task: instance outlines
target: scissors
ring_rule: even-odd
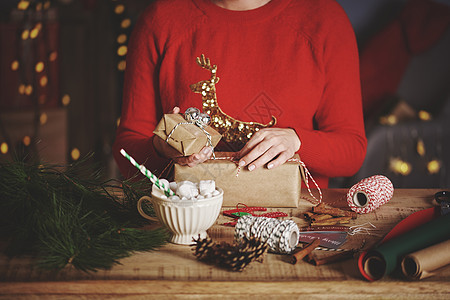
[[[441,208],[441,214],[444,215],[450,213],[450,191],[442,191],[435,193],[434,198]]]

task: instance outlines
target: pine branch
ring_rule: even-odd
[[[118,263],[120,259],[128,256],[137,251],[148,251],[156,249],[166,242],[167,234],[163,228],[150,231],[138,229],[145,221],[137,212],[136,205],[139,198],[150,191],[151,185],[148,181],[120,181],[116,180],[102,181],[99,170],[91,170],[84,159],[78,163],[66,166],[31,164],[19,161],[0,164],[0,234],[10,238],[10,244],[5,253],[11,256],[27,253],[37,254],[38,258],[38,266],[47,269],[61,269],[68,265],[87,272],[99,269],[107,269]]]

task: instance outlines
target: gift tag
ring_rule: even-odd
[[[334,249],[338,249],[341,245],[345,243],[347,238],[347,232],[341,231],[309,231],[305,232],[300,232],[299,241],[305,243],[311,243],[316,239],[320,239],[320,246],[329,248]]]

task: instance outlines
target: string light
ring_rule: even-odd
[[[37,63],[35,67],[35,71],[39,73],[43,71],[44,70],[44,66],[45,66],[43,62],[41,61]]]
[[[70,96],[67,94],[65,94],[62,98],[62,100],[61,101],[63,106],[68,106],[70,104],[71,100]]]
[[[117,38],[117,43],[122,44],[126,42],[127,40],[127,35],[125,34],[120,34]]]
[[[30,33],[28,29],[25,29],[22,33],[21,37],[23,41],[24,40],[25,40],[29,38],[29,35]]]
[[[32,85],[27,85],[25,88],[25,94],[29,96],[33,93],[33,89]]]
[[[11,70],[15,71],[18,70],[19,66],[19,62],[16,60],[14,60],[11,64]]]
[[[58,57],[58,53],[56,51],[52,51],[54,52],[51,52],[49,56],[49,60],[52,62],[56,61],[57,57]]]
[[[126,45],[123,45],[119,47],[117,51],[117,54],[120,56],[125,56],[127,54],[127,50],[128,50]]]
[[[20,84],[18,90],[19,94],[24,95],[25,93],[25,86],[24,84]]]
[[[31,138],[28,136],[24,136],[22,141],[24,145],[28,147],[31,143]]]
[[[410,174],[412,170],[412,165],[409,163],[399,158],[391,158],[389,167],[391,171],[395,172],[394,173],[406,176]]]
[[[124,71],[126,68],[126,62],[127,61],[123,60],[119,62],[117,66],[118,70],[120,71]]]
[[[29,6],[30,2],[28,1],[22,0],[18,3],[17,8],[20,10],[27,10]]]
[[[48,10],[49,9],[51,4],[50,1],[46,1],[44,4],[43,8],[46,10]]]
[[[40,79],[40,84],[43,88],[44,87],[47,85],[48,81],[48,77],[44,75],[44,77],[43,75]]]
[[[122,20],[121,25],[121,27],[125,29],[129,27],[131,25],[131,21],[128,17],[127,19]]]
[[[33,29],[31,30],[30,34],[30,38],[34,39],[35,38],[37,37],[42,27],[42,24],[41,23],[37,23]]]
[[[4,142],[0,144],[0,151],[3,155],[4,154],[8,153],[9,148],[7,143],[5,142]]]
[[[71,152],[71,156],[72,160],[76,161],[77,160],[80,158],[80,152],[78,148],[73,148]]]
[[[45,125],[47,123],[48,119],[48,115],[46,113],[42,113],[40,116],[39,121],[40,119],[40,123],[41,125]]]
[[[418,139],[416,147],[417,152],[422,158],[426,153],[425,145],[422,139]]]
[[[423,121],[430,121],[432,118],[431,114],[429,112],[422,110],[421,109],[418,113],[419,119],[421,119]]]
[[[429,173],[431,174],[435,174],[439,173],[441,166],[441,164],[439,160],[435,159],[428,162],[427,167]]]
[[[40,13],[34,13],[39,12],[43,9],[48,10],[51,6],[51,1],[47,0],[16,0],[18,10],[24,11],[28,11],[27,14],[21,14],[23,18],[22,26],[18,33],[20,40],[27,41],[24,45],[23,53],[18,54],[18,59],[11,61],[10,69],[17,72],[20,68],[20,77],[18,87],[18,94],[30,96],[35,93],[34,97],[30,98],[30,101],[38,102],[34,104],[43,105],[47,100],[47,96],[44,91],[38,88],[48,86],[49,82],[49,74],[44,73],[47,67],[46,65],[47,61],[55,61],[57,58],[57,51],[50,52],[45,39],[39,39],[42,37],[43,23],[46,18]],[[27,147],[32,143],[34,136],[26,135],[22,137],[21,143]],[[47,123],[49,118],[46,112],[39,114],[39,127]],[[4,154],[8,152],[11,146],[4,142],[0,144],[0,151]],[[19,57],[26,57],[33,60],[26,59],[26,63],[19,59]],[[48,57],[41,57],[43,53],[48,53]],[[26,51],[32,51],[33,53],[26,55]],[[29,38],[35,40],[28,42]]]
[[[116,14],[121,14],[123,13],[125,9],[124,5],[120,4],[116,6],[114,11],[115,11]]]
[[[385,116],[381,116],[379,121],[381,125],[389,125],[391,126],[397,124],[398,121],[396,116],[394,115],[389,115]]]
[[[117,128],[120,124],[121,118],[119,118],[121,117],[117,118],[116,123]]]

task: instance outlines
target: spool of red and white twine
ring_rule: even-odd
[[[347,202],[350,208],[354,211],[358,213],[363,214],[368,213],[376,209],[382,205],[386,203],[391,199],[393,195],[394,189],[392,182],[386,177],[382,175],[376,175],[369,177],[362,180],[350,188],[347,194]]]

